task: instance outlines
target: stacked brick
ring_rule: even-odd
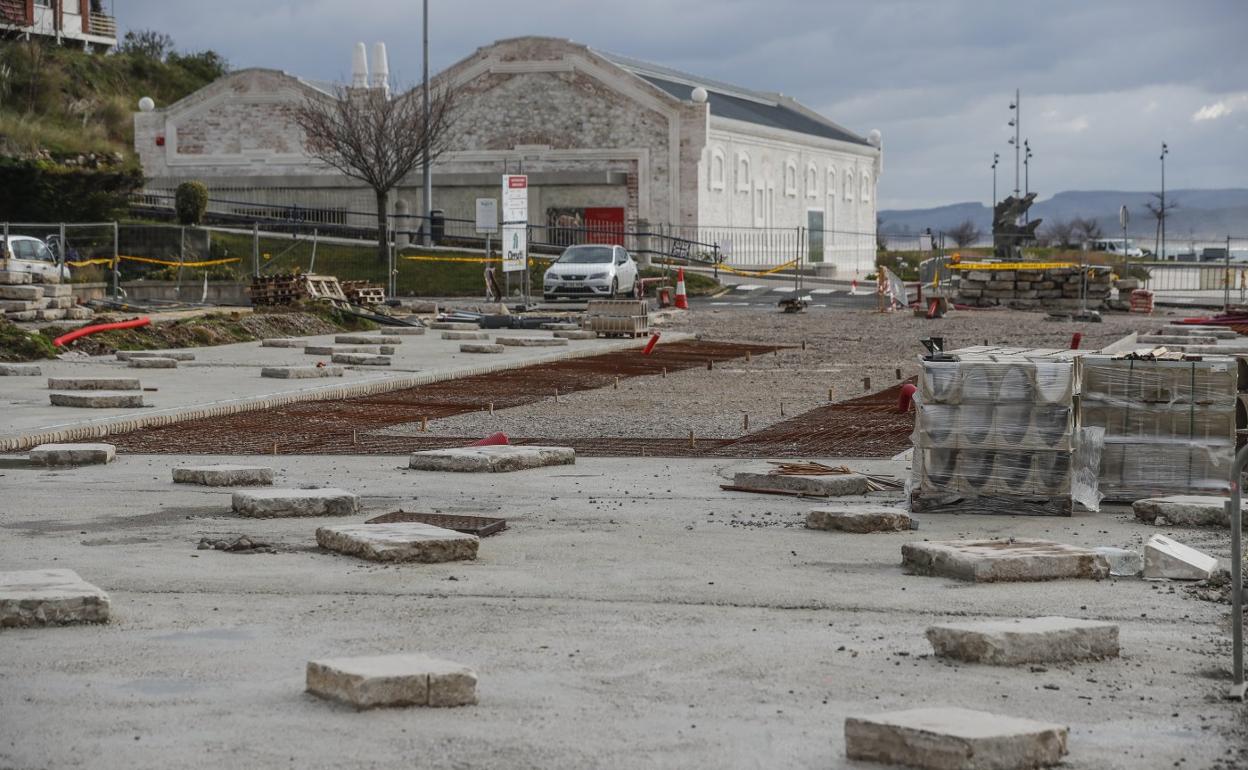
[[[1079,267],[1061,267],[1038,270],[1015,269],[962,269],[956,285],[956,302],[978,307],[1005,306],[1020,309],[1055,309],[1072,310],[1081,308],[1084,280]],[[1086,290],[1088,309],[1104,309],[1112,291],[1111,270],[1107,267],[1088,267]]]
[[[89,308],[78,306],[70,285],[60,283],[55,277],[21,271],[0,269],[0,311],[8,321],[32,321],[83,320],[91,318],[93,314]],[[49,283],[48,280],[57,280],[57,283]],[[34,280],[46,281],[35,284]]]

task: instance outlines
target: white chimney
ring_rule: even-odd
[[[352,70],[352,87],[359,89],[367,88],[369,84],[369,77],[367,59],[367,51],[365,43],[357,42],[353,55]]]
[[[387,46],[382,42],[378,42],[373,45],[372,51],[370,87],[377,89],[382,89],[388,99],[389,94]]]

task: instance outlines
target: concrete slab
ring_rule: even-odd
[[[1143,568],[1143,554],[1133,550],[1107,546],[1098,546],[1093,549],[1105,557],[1109,565],[1110,575],[1121,577],[1137,577],[1141,575]]]
[[[418,470],[461,472],[509,472],[547,466],[575,464],[575,454],[574,449],[563,447],[527,446],[486,446],[430,450],[413,453],[409,460],[409,467]]]
[[[273,484],[274,472],[271,467],[220,464],[214,465],[176,467],[172,469],[173,483],[191,484],[218,487],[241,486],[267,486]]]
[[[452,331],[443,331],[440,336],[444,340],[488,340],[490,336],[488,332],[478,331],[450,330]]]
[[[1143,577],[1155,579],[1161,578],[1183,580],[1200,580],[1207,579],[1217,567],[1218,559],[1157,533],[1145,544]]]
[[[1213,337],[1217,339],[1237,339],[1240,335],[1231,328],[1218,326],[1209,326],[1178,324],[1166,325],[1158,330],[1158,334],[1173,336],[1196,336]]]
[[[570,340],[589,340],[598,338],[597,332],[586,330],[581,330],[557,330],[553,332],[553,337]]]
[[[476,323],[456,322],[434,322],[429,324],[429,328],[436,330],[470,331],[480,329],[480,325]]]
[[[128,361],[137,358],[170,358],[180,361],[192,361],[196,359],[196,354],[190,351],[176,350],[166,350],[162,351],[152,350],[146,350],[144,351],[117,351],[115,355],[117,360],[124,361]]]
[[[355,353],[370,354],[377,355],[382,354],[382,346],[356,345],[306,345],[303,350],[306,355],[331,356],[336,354]]]
[[[44,289],[42,285],[0,285],[0,300],[38,301],[44,298]]]
[[[305,366],[262,367],[261,376],[266,378],[283,379],[310,379],[332,377],[343,377],[344,369],[339,366],[322,366],[309,365]]]
[[[242,490],[232,493],[232,509],[244,517],[305,517],[351,515],[359,512],[359,497],[353,493],[334,488],[290,489]]]
[[[409,336],[423,336],[426,332],[426,327],[420,326],[396,326],[394,327],[386,327],[385,333],[388,335]]]
[[[1155,334],[1151,335],[1140,335],[1137,339],[1138,344],[1159,346],[1166,345],[1212,345],[1217,344],[1218,338],[1213,336],[1201,335],[1186,335]]]
[[[1102,579],[1109,575],[1109,567],[1106,558],[1092,549],[1045,540],[1012,538],[1008,540],[963,540],[908,543],[902,546],[902,566],[913,574],[946,577],[976,582],[1019,581],[1042,581],[1060,579]]]
[[[867,494],[867,478],[859,474],[845,474],[818,476],[802,476],[775,474],[771,472],[776,466],[763,463],[755,463],[743,470],[736,472],[733,477],[734,486],[755,490],[779,490],[812,496],[838,496]]]
[[[1217,496],[1183,495],[1171,496],[1138,500],[1133,503],[1132,508],[1136,518],[1147,523],[1154,523],[1158,517],[1163,517],[1168,524],[1183,525],[1229,527],[1229,516],[1226,509],[1229,498]]]
[[[0,284],[9,285],[22,285],[31,283],[31,273],[24,271],[20,271],[0,270]]]
[[[476,559],[479,541],[477,536],[422,523],[399,523],[335,525],[317,528],[316,535],[317,543],[323,548],[376,562],[411,562],[430,563]]]
[[[362,366],[391,366],[391,356],[358,353],[335,353],[331,359],[332,363]]]
[[[498,336],[495,340],[496,343],[506,346],[521,347],[550,347],[565,346],[569,344],[567,338],[553,337],[518,337]]]
[[[420,706],[449,707],[476,704],[477,675],[471,668],[455,663],[417,654],[392,655],[329,659],[308,662],[306,676],[306,688],[309,693],[363,709],[382,707]]]
[[[284,348],[302,348],[307,344],[307,340],[303,338],[268,338],[261,341],[261,347]]]
[[[505,348],[501,345],[490,343],[462,343],[459,348],[461,353],[482,354],[500,354],[505,352]]]
[[[42,376],[42,371],[41,366],[34,364],[0,363],[0,376]]]
[[[28,458],[32,463],[50,466],[104,464],[112,462],[115,458],[115,445],[104,443],[67,443],[65,444],[46,444],[35,447],[29,451]]]
[[[179,361],[175,358],[157,357],[151,357],[149,358],[133,358],[128,361],[129,368],[148,369],[177,369]]]
[[[914,709],[846,719],[844,729],[848,758],[934,770],[1027,770],[1059,764],[1067,753],[1068,728],[1060,725],[952,707]]]
[[[1060,617],[1035,618],[943,624],[927,628],[926,635],[938,657],[951,658],[968,662],[1002,665],[1051,662],[1119,657],[1119,627],[1112,623]]]
[[[335,344],[361,345],[400,345],[404,340],[399,336],[395,336],[373,333],[375,334],[343,334],[335,336]]]
[[[551,322],[540,324],[541,330],[553,331],[571,331],[580,330],[581,326],[577,323],[571,322]]]
[[[50,403],[55,406],[82,408],[141,408],[144,404],[142,392],[79,391],[78,391],[76,392],[55,392],[49,394]]]
[[[0,628],[7,628],[108,622],[111,601],[105,592],[84,580],[70,569],[40,569],[6,572],[0,572]]]
[[[907,512],[894,510],[816,509],[808,512],[805,525],[808,529],[840,531],[858,533],[909,531],[912,529],[912,518]]]
[[[48,378],[47,383],[48,389],[63,391],[142,391],[142,386],[139,378],[107,377],[82,377],[80,378]]]

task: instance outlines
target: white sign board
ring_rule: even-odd
[[[478,234],[496,233],[498,229],[498,208],[497,201],[492,198],[477,198],[475,212],[475,227]]]
[[[502,179],[502,209],[503,219],[502,236],[503,272],[522,271],[527,269],[528,180],[526,175],[504,175]]]

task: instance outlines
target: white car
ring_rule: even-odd
[[[6,270],[49,276],[59,275],[62,281],[68,281],[70,276],[69,267],[61,262],[44,241],[34,237],[18,235],[9,235],[6,239],[0,234],[0,261],[8,260]]]
[[[595,297],[612,298],[618,296],[632,296],[635,292],[638,273],[637,264],[623,247],[616,245],[587,245],[569,246],[559,258],[545,273],[543,283],[543,297],[548,301],[563,297]]]

